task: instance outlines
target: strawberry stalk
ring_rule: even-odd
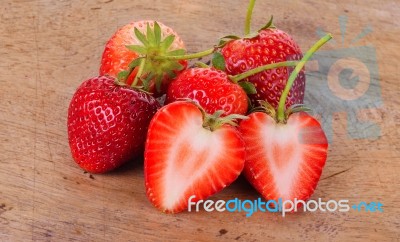
[[[232,82],[237,83],[241,80],[242,80],[255,74],[259,73],[263,71],[281,67],[295,66],[300,62],[298,61],[285,61],[283,62],[279,62],[265,65],[257,67],[248,71],[232,76],[230,75],[229,77]]]
[[[249,35],[251,31],[251,20],[254,7],[255,3],[255,0],[250,0],[249,3],[248,7],[247,12],[245,23],[245,28],[244,33],[245,35]]]
[[[199,58],[210,55],[210,54],[214,53],[217,49],[218,48],[212,48],[200,52],[189,54],[183,55],[179,55],[161,56],[154,56],[154,59],[157,60],[187,60]]]
[[[307,62],[317,50],[332,38],[332,34],[327,34],[313,45],[305,54],[301,60],[300,60],[291,74],[288,80],[280,98],[278,107],[277,112],[277,121],[280,123],[286,123],[285,106],[286,100],[288,96],[290,90],[297,76]]]

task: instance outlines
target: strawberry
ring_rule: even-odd
[[[272,117],[265,113],[261,112],[256,112],[249,115],[249,119],[241,122],[239,129],[242,135],[246,145],[246,164],[244,170],[244,174],[247,179],[264,198],[276,200],[280,198],[284,200],[294,200],[294,198],[300,199],[305,201],[312,195],[321,175],[327,156],[327,139],[318,121],[306,113],[302,112],[292,114],[288,119],[286,124],[278,123]]]
[[[174,60],[156,59],[155,57],[175,55],[180,55],[185,53],[185,47],[183,42],[179,37],[174,30],[161,23],[153,21],[139,21],[130,23],[122,27],[109,39],[103,52],[100,69],[100,75],[109,75],[113,77],[119,77],[120,81],[124,81],[129,85],[136,81],[135,86],[138,84],[144,86],[144,90],[154,93],[156,96],[160,96],[165,92],[170,81],[174,78],[177,73],[186,68],[187,64],[187,60]]]
[[[238,85],[229,80],[227,75],[225,72],[212,68],[191,68],[182,72],[170,85],[167,92],[166,103],[170,103],[183,98],[188,98],[193,100],[203,107],[207,113],[213,113],[219,110],[225,110],[223,115],[236,114],[246,114],[248,107],[247,96],[243,89]]]
[[[269,24],[263,28],[254,36],[254,34],[248,37],[240,38],[234,37],[234,39],[226,43],[221,52],[225,60],[226,72],[230,75],[236,75],[248,71],[257,67],[273,63],[294,60],[300,60],[302,57],[302,53],[298,45],[291,36],[283,31],[272,26],[272,19]],[[264,100],[270,103],[273,107],[277,107],[282,92],[292,68],[290,67],[281,67],[275,69],[267,70],[248,77],[247,81],[253,83],[257,91],[255,94],[250,94],[249,97],[254,106],[258,106],[258,100]],[[303,103],[305,87],[305,73],[303,69],[298,76],[295,81],[286,103],[286,107],[290,107],[294,104],[299,104]]]
[[[99,76],[87,80],[82,83],[75,93],[70,103],[68,111],[68,133],[69,143],[72,155],[77,164],[86,171],[94,173],[103,173],[111,170],[121,165],[127,161],[139,155],[143,150],[145,140],[148,126],[152,117],[159,107],[159,103],[151,96],[145,93],[122,86],[116,85],[114,79],[106,76]]]
[[[144,162],[145,185],[148,198],[154,206],[165,212],[174,213],[185,210],[188,206],[188,199],[194,195],[193,202],[209,197],[233,182],[243,170],[245,150],[243,141],[238,131],[233,125],[233,119],[240,118],[242,115],[231,115],[223,118],[219,116],[223,113],[219,111],[212,115],[208,115],[194,103],[182,101],[177,101],[162,107],[154,116],[150,124],[145,147]]]
[[[298,64],[290,76],[279,100],[278,108],[277,109],[267,102],[262,100],[260,111],[250,114],[248,120],[243,120],[240,124],[239,130],[245,142],[246,148],[246,161],[244,170],[244,174],[247,179],[264,198],[268,200],[277,200],[281,198],[284,200],[292,200],[296,199],[306,201],[313,193],[317,185],[327,158],[327,153],[328,145],[326,136],[318,121],[304,111],[309,111],[302,105],[294,106],[285,110],[285,105],[288,94],[297,76],[313,53],[332,37],[328,35],[319,41],[309,50]]]

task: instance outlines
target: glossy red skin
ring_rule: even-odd
[[[226,65],[226,72],[230,75],[236,75],[263,65],[290,60],[300,60],[302,57],[302,53],[299,47],[292,37],[283,31],[275,28],[271,28],[260,31],[258,36],[250,39],[240,39],[229,42],[226,46],[222,48],[221,52],[225,59]],[[248,80],[254,84],[257,90],[257,94],[248,95],[254,107],[259,105],[258,100],[264,100],[269,102],[273,107],[277,108],[280,97],[290,74],[293,69],[292,67],[282,67],[261,72],[248,78]],[[297,77],[292,87],[286,102],[286,108],[296,104],[303,103],[305,88],[305,72],[303,68]]]
[[[227,75],[225,72],[211,68],[191,68],[182,72],[169,86],[166,98],[166,103],[170,103],[183,98],[188,98],[197,102],[207,113],[212,114],[216,111],[220,110],[224,110],[223,116],[231,114],[246,114],[248,107],[247,96],[243,89],[238,85],[229,80]]]
[[[303,112],[292,114],[289,118],[286,124],[277,124],[275,120],[266,113],[256,112],[249,115],[249,119],[241,121],[239,128],[246,145],[246,160],[243,173],[247,179],[260,194],[267,200],[277,200],[280,198],[293,201],[296,197],[299,200],[307,201],[314,192],[319,180],[327,158],[328,143],[325,135],[318,121],[308,114]]]
[[[114,84],[114,79],[106,76],[99,76],[87,80],[82,83],[75,93],[70,103],[68,111],[68,135],[71,152],[74,159],[79,166],[86,171],[93,173],[103,173],[114,169],[118,167],[129,160],[134,158],[142,153],[147,132],[147,128],[153,115],[158,109],[160,105],[153,97],[148,94]]]
[[[146,28],[148,22],[152,28],[154,25],[154,21],[148,20],[144,20],[142,21],[132,22],[123,26],[119,29],[114,34],[107,42],[103,53],[99,73],[101,75],[108,75],[112,77],[117,77],[118,73],[127,69],[130,62],[137,58],[139,54],[128,49],[125,45],[138,45],[140,43],[134,34],[134,29],[135,27],[142,31]],[[175,35],[175,39],[171,47],[173,49],[186,49],[183,42],[174,30],[163,24],[158,22],[161,28],[163,38],[171,34]],[[150,85],[149,92],[153,94],[153,96],[158,97],[165,94],[168,86],[172,79],[166,75],[165,75],[162,81],[161,87],[159,92],[157,91],[153,81]],[[137,73],[137,68],[136,68],[128,78],[127,85],[131,85]],[[187,67],[187,60],[182,60],[178,62],[184,66],[185,70]],[[179,71],[174,71],[175,75],[179,73]],[[139,86],[142,83],[138,83]]]

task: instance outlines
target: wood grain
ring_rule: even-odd
[[[277,214],[257,212],[247,219],[244,213],[231,213],[205,212],[165,215],[154,209],[145,196],[141,161],[129,164],[114,172],[104,175],[92,175],[85,173],[74,164],[69,151],[66,129],[66,115],[69,102],[77,86],[86,78],[96,75],[105,42],[117,28],[133,20],[156,19],[174,28],[184,40],[190,52],[200,51],[214,45],[219,37],[232,33],[241,34],[247,1],[211,0],[196,1],[126,0],[51,1],[47,0],[3,0],[0,9],[0,193],[0,241],[194,241],[260,241],[271,240],[400,241],[400,150],[399,71],[400,48],[398,38],[400,34],[400,5],[398,1],[383,0],[287,1],[258,1],[254,15],[253,26],[261,26],[273,13],[275,24],[293,36],[304,51],[317,40],[316,29],[320,27],[333,33],[340,41],[339,15],[348,15],[347,34],[353,38],[369,23],[374,30],[358,44],[371,44],[376,50],[382,105],[358,112],[360,118],[376,122],[380,128],[380,137],[376,139],[350,139],[346,132],[346,111],[333,114],[333,140],[329,150],[329,157],[318,187],[312,198],[335,199],[348,199],[352,201],[379,201],[384,204],[384,213],[355,212],[341,213],[302,213],[290,214],[284,218]],[[241,177],[235,184],[214,196],[213,200],[234,198],[253,199],[259,196]],[[308,100],[317,99],[324,95],[310,90]]]

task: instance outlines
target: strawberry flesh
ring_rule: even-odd
[[[249,119],[241,122],[239,129],[242,135],[246,145],[246,161],[244,171],[244,175],[255,188],[266,199],[278,200],[280,197],[284,200],[293,200],[296,198],[306,201],[313,193],[316,187],[322,172],[327,156],[327,151],[328,145],[326,137],[318,121],[309,115],[303,112],[292,114],[288,119],[286,124],[277,123],[273,118],[266,114],[261,112],[257,112],[249,115]]]
[[[245,152],[243,140],[235,127],[225,124],[213,131],[203,127],[203,115],[197,106],[191,103],[179,101],[163,107],[156,113],[150,124],[146,143],[144,167],[147,196],[154,206],[165,212],[174,213],[185,210],[188,206],[188,199],[193,195],[197,196],[191,201],[197,201],[208,197],[223,189],[237,178],[243,169]]]

